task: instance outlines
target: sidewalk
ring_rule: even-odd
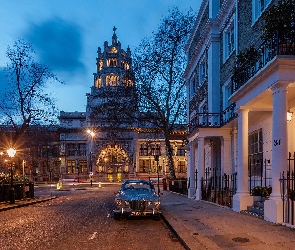
[[[295,229],[281,225],[270,223],[258,218],[253,217],[249,215],[234,212],[229,208],[202,201],[198,201],[190,199],[185,196],[167,191],[163,191],[161,198],[162,210],[164,220],[168,225],[176,234],[185,247],[192,250],[213,249],[215,250],[220,249],[258,249],[262,250],[287,249],[295,249]]]

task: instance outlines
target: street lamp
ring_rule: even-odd
[[[95,134],[95,132],[94,132],[89,129],[88,128],[87,133],[90,134],[91,138],[90,154],[90,179],[91,187],[92,187],[93,178],[93,174],[92,170],[93,172],[92,163],[92,147],[93,141]]]
[[[155,154],[154,157],[154,158],[157,163],[157,174],[158,184],[157,182],[158,190],[158,195],[160,195],[160,190],[159,175],[159,164],[158,166],[159,160],[159,154]]]
[[[10,204],[14,204],[15,202],[15,197],[13,183],[13,166],[12,162],[10,162],[11,168],[11,181],[10,196]],[[13,158],[15,156],[16,152],[16,150],[12,148],[8,148],[10,149],[7,149],[7,153],[10,158]]]

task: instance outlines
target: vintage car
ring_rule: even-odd
[[[120,189],[118,193],[116,193],[115,202],[115,206],[113,210],[113,215],[115,220],[121,219],[121,216],[152,216],[156,219],[159,219],[161,214],[160,199],[158,195],[156,194],[154,186],[152,182],[147,180],[125,180],[122,184]]]

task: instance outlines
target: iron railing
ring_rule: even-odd
[[[295,38],[292,39],[281,36],[277,33],[273,38],[268,41],[265,41],[260,45],[258,50],[259,54],[259,58],[247,58],[247,60],[239,69],[235,74],[235,76],[232,81],[232,93],[236,92],[242,86],[269,62],[274,58],[279,55],[295,55]]]
[[[288,171],[281,174],[280,182],[281,186],[281,196],[283,203],[283,221],[284,223],[294,225],[295,209],[294,211],[295,205],[295,175],[294,171],[295,167],[295,153],[291,157],[291,153],[289,153],[288,162]]]
[[[188,179],[184,178],[182,179],[178,179],[170,180],[168,181],[169,185],[169,190],[173,192],[175,192],[181,194],[188,195]]]
[[[220,168],[205,168],[205,176],[201,178],[201,184],[202,200],[210,201],[211,202],[230,207],[232,207],[232,200],[233,196],[236,192],[237,188],[237,174],[235,173],[230,175],[222,174]]]
[[[232,104],[220,113],[198,113],[193,117],[188,125],[188,132],[190,133],[197,128],[219,128],[223,126],[237,117],[237,115],[234,111],[237,104],[233,103]]]

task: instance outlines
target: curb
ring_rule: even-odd
[[[179,241],[184,247],[187,250],[191,250],[184,240],[182,239],[172,226],[162,213],[161,212],[161,217],[162,219],[171,231]]]
[[[35,204],[44,202],[52,200],[58,197],[55,196],[54,197],[39,199],[32,200],[25,202],[22,203],[22,202],[18,204],[8,204],[3,207],[0,207],[0,212],[9,210],[22,207],[33,205]]]

